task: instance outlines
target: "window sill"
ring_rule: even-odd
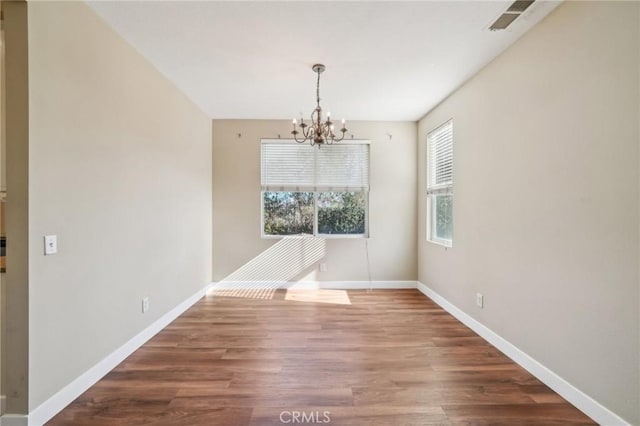
[[[330,239],[367,239],[370,237],[365,234],[321,234],[315,235],[307,234],[285,235],[268,235],[264,234],[260,237],[263,239],[275,239],[298,238],[307,238]]]
[[[452,241],[448,240],[432,239],[427,239],[427,242],[444,247],[445,248],[452,248]]]

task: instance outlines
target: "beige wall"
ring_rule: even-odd
[[[639,179],[638,173],[639,137],[639,4],[635,2],[566,2],[419,122],[419,280],[608,408],[634,424],[640,424],[639,291],[638,261]],[[454,248],[447,250],[425,241],[425,148],[427,132],[452,117],[454,121]],[[484,293],[484,310],[474,306],[476,292]]]
[[[4,101],[4,79],[4,31],[0,28],[0,191],[6,189],[6,167],[5,163],[6,155],[6,146],[4,132],[5,127],[4,118],[4,112],[5,108]],[[5,274],[0,272],[0,416],[4,413],[6,400],[5,394],[3,390],[2,369],[3,347],[2,343],[3,341],[4,327],[6,322],[4,305],[5,293]],[[4,237],[4,200],[0,200],[0,235]],[[0,2],[0,10],[2,7],[2,2]]]
[[[301,262],[301,266],[292,273],[274,274],[275,265],[299,262],[299,258],[286,258],[274,263],[273,254],[288,251],[286,240],[261,239],[260,228],[261,203],[260,186],[260,138],[290,137],[291,125],[290,121],[264,120],[213,120],[213,186],[214,280],[219,281],[233,277],[243,277],[282,280],[304,279],[323,281],[368,281],[365,239],[327,239],[322,258],[327,267],[327,272],[318,272],[316,265],[320,257],[311,257],[311,262]],[[370,238],[368,242],[372,280],[415,280],[417,272],[415,252],[416,246],[416,123],[402,122],[351,122],[347,125],[356,138],[371,140]],[[260,255],[269,260],[267,268],[252,270],[249,275],[236,272],[255,257]],[[278,243],[270,253],[262,253]]]
[[[82,2],[29,2],[29,232],[29,407],[30,411],[175,306],[211,282],[211,121],[102,21]],[[59,254],[43,256],[43,235],[58,235]],[[141,314],[141,299],[150,296],[150,312]]]
[[[7,188],[11,195],[6,202],[7,250],[7,272],[5,276],[5,316],[3,340],[4,355],[2,361],[2,373],[3,390],[7,396],[7,412],[14,414],[26,414],[28,409],[28,364],[29,292],[28,241],[29,230],[28,217],[29,151],[28,147],[29,127],[28,123],[29,107],[28,64],[27,3],[20,1],[11,2],[5,1],[2,5],[4,16],[6,67],[6,122]]]

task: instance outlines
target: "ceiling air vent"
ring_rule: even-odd
[[[502,30],[506,29],[512,22],[532,4],[536,0],[517,0],[511,4],[505,13],[502,14],[489,28],[491,31]]]
[[[507,10],[507,12],[521,13],[525,11],[535,0],[516,0]]]

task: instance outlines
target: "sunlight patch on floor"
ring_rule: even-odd
[[[272,299],[277,289],[278,288],[222,288],[218,289],[213,287],[207,294],[207,296],[224,297],[249,298],[256,299]]]
[[[287,289],[285,297],[285,300],[302,302],[321,303],[325,303],[345,305],[352,305],[347,292],[344,290],[320,289],[309,290],[303,289]]]

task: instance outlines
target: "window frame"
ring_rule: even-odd
[[[357,192],[355,191],[260,191],[261,205],[260,214],[261,218],[260,222],[261,234],[261,239],[277,239],[302,236],[329,239],[352,239],[369,238],[369,191],[364,191],[365,205],[365,214],[364,221],[365,229],[363,234],[324,234],[318,232],[318,212],[319,210],[317,201],[319,192]],[[264,230],[265,226],[264,215],[264,192],[308,192],[313,193],[314,221],[313,222],[313,234],[302,234],[280,235],[266,234]]]
[[[329,188],[299,190],[292,188],[284,188],[265,190],[263,186],[260,192],[260,229],[261,239],[278,239],[304,236],[312,238],[335,239],[353,239],[370,238],[369,231],[369,225],[370,189],[367,185],[367,189],[349,190],[333,190]],[[264,192],[307,192],[313,194],[313,208],[314,212],[313,229],[313,234],[274,235],[265,233],[264,196]],[[318,195],[325,192],[363,192],[365,201],[364,229],[364,233],[360,234],[325,234],[319,233],[318,224],[319,209],[318,206]],[[369,146],[367,172],[370,176],[371,158],[371,144],[370,140],[364,139],[352,139],[335,143],[347,145],[352,144]],[[261,150],[263,143],[290,143],[296,145],[299,144],[292,139],[261,139]],[[329,147],[314,147],[311,149],[332,149]],[[261,153],[260,167],[262,171],[262,155]],[[319,172],[315,169],[315,173]]]
[[[454,165],[453,148],[453,120],[452,118],[437,126],[427,133],[426,144],[426,241],[447,248],[453,248],[453,215],[454,193],[453,188],[454,176],[453,163]],[[435,134],[440,131],[449,126],[451,135],[451,180],[445,183],[437,184],[432,184],[432,168],[435,164],[436,160],[431,158],[431,141]],[[435,225],[434,221],[437,215],[436,208],[437,204],[435,198],[442,195],[451,196],[451,239],[438,238],[435,234]]]

